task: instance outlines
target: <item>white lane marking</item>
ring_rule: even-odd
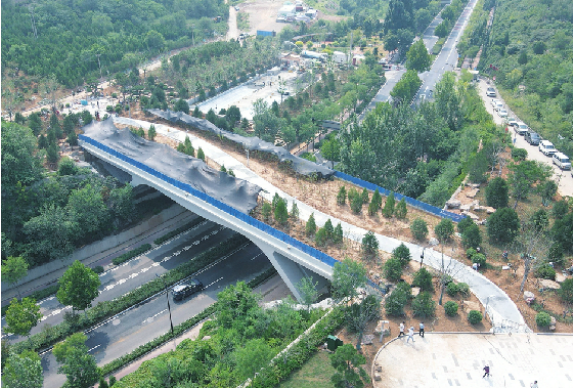
[[[101,346],[102,345],[96,345],[96,346],[88,350],[88,352],[90,352],[95,349]]]
[[[256,258],[263,254],[264,253],[259,253],[259,254],[251,259],[251,261],[255,260]]]
[[[208,285],[205,287],[203,288],[206,289],[224,279],[222,278],[224,277],[221,277],[212,282]]]
[[[142,324],[144,324],[148,323],[153,322],[156,317],[166,312],[168,310],[166,309],[163,310],[157,313],[152,316],[147,318],[143,321],[142,320]]]

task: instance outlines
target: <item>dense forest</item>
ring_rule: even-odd
[[[511,109],[533,129],[553,142],[559,150],[573,157],[573,2],[567,0],[497,0],[493,25],[483,58],[480,62],[480,70],[496,77],[496,83],[502,90],[502,94]],[[492,72],[490,65],[494,67]]]
[[[228,7],[223,0],[133,0],[126,1],[98,0],[61,1],[41,0],[30,5],[10,0],[2,1],[2,47],[2,74],[18,74],[20,70],[23,74],[42,77],[54,74],[61,84],[71,87],[82,84],[89,73],[106,75],[138,65],[145,59],[167,50],[191,45],[193,40],[197,41],[213,35],[213,30],[220,26],[224,28],[223,24],[214,24],[213,18],[220,15],[225,21],[228,17]]]

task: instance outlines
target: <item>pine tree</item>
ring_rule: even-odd
[[[221,172],[225,172],[226,174],[227,170],[223,164],[220,169]]]
[[[72,130],[68,135],[66,142],[71,146],[76,146],[78,143],[78,138],[74,130]]]
[[[406,202],[404,197],[401,198],[403,199],[401,199],[396,207],[396,209],[395,213],[397,218],[400,219],[405,219],[407,215],[407,209]]]
[[[272,209],[270,204],[268,202],[264,202],[263,206],[262,207],[261,213],[264,221],[268,223],[270,219],[272,213]]]
[[[205,163],[205,156],[204,152],[201,147],[199,147],[197,153],[197,158],[203,160]]]
[[[375,215],[378,209],[377,203],[373,200],[375,199],[373,198],[368,206],[368,214],[371,216]]]
[[[288,220],[288,211],[286,203],[283,199],[280,199],[277,203],[275,208],[274,210],[274,214],[275,220],[281,224],[281,225],[285,224]]]
[[[149,140],[153,141],[157,134],[156,129],[154,125],[151,125],[148,131],[148,136]]]
[[[297,205],[296,202],[293,202],[293,205],[291,210],[290,217],[296,220],[297,219],[299,218],[299,210]]]
[[[277,205],[282,199],[279,195],[278,193],[275,193],[272,200],[272,207],[273,211],[274,211]]]
[[[352,211],[356,214],[358,214],[361,212],[363,203],[361,196],[358,194],[356,195],[354,195],[350,203]]]
[[[395,193],[391,192],[386,201],[383,211],[383,215],[388,218],[390,218],[393,216],[395,208],[395,201],[394,194]]]
[[[334,230],[333,235],[333,241],[335,244],[340,243],[343,241],[343,232],[342,228],[341,223],[338,223]]]
[[[346,201],[346,191],[345,186],[341,186],[337,195],[337,203],[340,205],[344,205]]]
[[[325,229],[327,234],[327,238],[331,239],[333,237],[334,229],[331,219],[328,219],[324,226],[324,230]]]
[[[314,213],[312,213],[307,221],[305,229],[306,229],[306,235],[309,237],[315,234],[316,230],[316,225],[314,217]]]
[[[381,207],[382,202],[382,198],[380,194],[378,189],[376,189],[372,197],[371,202],[371,203],[375,203],[376,209],[376,210]]]
[[[363,203],[365,204],[369,203],[369,197],[368,192],[366,188],[364,188],[361,194],[361,198]]]

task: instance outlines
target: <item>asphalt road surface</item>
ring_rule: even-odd
[[[142,305],[110,319],[106,323],[89,333],[86,345],[90,350],[90,354],[94,355],[99,366],[106,364],[117,358],[130,352],[153,339],[164,334],[170,330],[169,314],[167,308],[166,295],[162,294]],[[169,296],[173,326],[177,325],[199,313],[216,301],[217,294],[226,287],[241,280],[250,281],[258,272],[271,265],[266,256],[254,244],[250,244],[214,265],[206,269],[196,276],[205,285],[205,290],[179,302],[174,302],[170,291]],[[65,376],[57,372],[59,366],[51,351],[42,355],[42,365],[44,372],[44,388],[58,388],[66,381]]]
[[[231,237],[235,232],[209,221],[205,221],[200,224],[147,253],[146,255],[140,256],[114,268],[100,275],[101,285],[99,289],[100,293],[93,303],[94,307],[98,302],[113,300],[154,279],[157,275],[161,275]],[[43,315],[42,321],[32,329],[31,334],[39,333],[47,324],[54,326],[64,321],[64,312],[71,312],[71,306],[65,306],[59,303],[55,296],[37,302],[41,307],[40,311]],[[23,336],[6,335],[12,344],[27,339]],[[5,324],[5,318],[2,318],[2,328]]]
[[[452,30],[439,55],[435,59],[429,72],[418,74],[423,81],[423,84],[413,101],[420,102],[425,99],[431,99],[433,95],[433,91],[437,82],[439,82],[445,71],[452,71],[457,67],[458,54],[456,47],[458,42],[461,37],[473,10],[478,0],[471,0],[462,12],[458,20]]]

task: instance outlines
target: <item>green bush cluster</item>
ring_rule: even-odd
[[[459,290],[459,285],[454,282],[450,282],[447,286],[446,288],[446,292],[452,297],[454,297],[458,294]]]
[[[424,268],[420,268],[416,273],[413,280],[412,285],[420,288],[420,291],[424,291],[433,292],[432,274]]]
[[[194,227],[199,224],[205,220],[202,216],[197,216],[197,218],[186,224],[154,240],[154,244],[156,245],[160,245],[166,241],[185,231]]]
[[[191,261],[186,262],[164,274],[161,278],[149,282],[117,299],[110,301],[100,302],[92,308],[87,310],[87,318],[83,315],[79,315],[77,322],[73,325],[67,322],[62,323],[44,330],[40,333],[31,336],[29,341],[23,341],[14,345],[15,351],[19,353],[27,349],[38,351],[46,348],[61,340],[79,329],[85,329],[142,301],[163,290],[166,286],[170,286],[179,281],[188,277],[197,271],[247,242],[246,238],[240,235],[236,235],[231,238],[204,252]]]
[[[454,316],[457,314],[458,308],[458,304],[454,301],[449,301],[444,304],[444,308],[446,315],[450,316]]]
[[[391,258],[384,264],[384,274],[385,278],[391,281],[397,281],[401,279],[403,269],[400,260],[396,258]]]
[[[428,234],[428,231],[427,224],[424,220],[420,218],[416,218],[411,224],[410,226],[410,230],[415,239],[422,241],[426,239]]]
[[[538,327],[543,328],[547,327],[550,325],[551,321],[551,317],[548,313],[544,312],[541,312],[536,315],[535,320]]]
[[[561,286],[558,292],[561,298],[567,303],[573,303],[573,278],[568,278],[563,283],[562,281]]]
[[[432,295],[428,292],[421,292],[414,300],[412,303],[412,307],[414,314],[414,316],[426,318],[429,317],[433,317],[435,314],[435,310],[436,302],[432,299]]]
[[[462,282],[457,284],[458,285],[459,293],[466,297],[470,295],[470,292],[469,285],[465,283]]]
[[[468,321],[473,325],[481,323],[483,316],[481,312],[476,310],[471,310],[468,315]]]
[[[537,268],[536,272],[536,276],[539,278],[555,280],[556,272],[554,268],[550,265],[546,263]]]
[[[387,315],[392,316],[404,316],[404,308],[409,302],[411,298],[411,288],[407,282],[402,282],[397,285],[396,289],[386,298],[384,307]]]
[[[33,292],[29,297],[37,301],[39,301],[48,297],[56,294],[59,289],[59,284],[54,284],[43,289],[36,291]],[[4,316],[7,310],[10,305],[9,304],[5,306],[2,306],[1,311],[1,315]]]
[[[131,259],[140,255],[145,252],[149,251],[152,247],[150,244],[145,244],[141,246],[123,254],[111,260],[114,265],[118,265],[123,263]]]

